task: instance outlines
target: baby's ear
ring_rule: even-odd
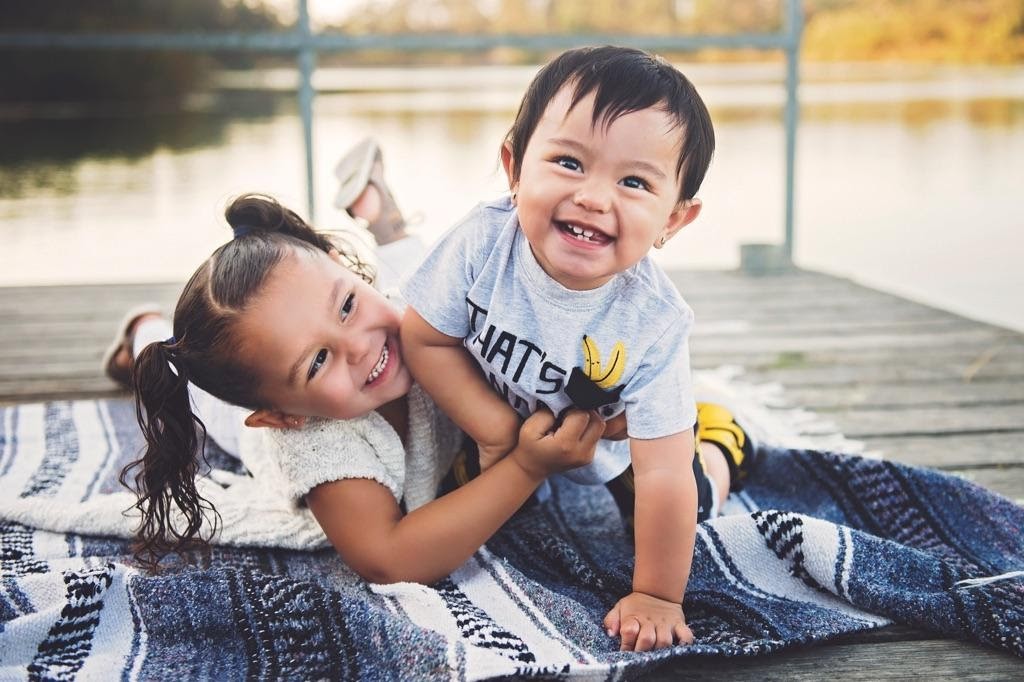
[[[670,215],[659,241],[659,247],[670,239],[684,227],[694,221],[700,214],[702,207],[702,201],[698,198],[693,198],[679,202]]]
[[[514,192],[516,183],[514,179],[514,163],[510,140],[506,140],[503,144],[501,150],[501,157],[502,165],[506,174],[507,179],[510,191]]]
[[[296,429],[301,428],[305,425],[306,417],[302,417],[289,415],[279,411],[264,409],[260,409],[247,416],[244,422],[247,427],[254,428],[263,428]]]

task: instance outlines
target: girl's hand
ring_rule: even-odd
[[[528,418],[523,424],[519,433],[518,444],[511,454],[522,469],[538,480],[542,480],[551,474],[586,465],[592,461],[597,443],[604,431],[605,423],[595,411],[570,410],[556,430],[552,430],[556,421],[551,412],[542,408]]]
[[[604,624],[609,636],[621,636],[620,651],[648,651],[654,649],[671,647],[674,643],[691,644],[694,640],[692,632],[686,624],[682,609],[680,604],[638,592],[632,592],[617,602],[604,619]]]

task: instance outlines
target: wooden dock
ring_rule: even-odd
[[[1024,334],[976,322],[818,273],[799,271],[756,279],[736,272],[681,273],[676,280],[698,316],[698,327],[691,344],[694,367],[709,368],[726,364],[743,366],[748,382],[781,382],[788,399],[833,421],[842,432],[895,460],[957,472],[1024,504]],[[119,395],[98,370],[99,359],[124,309],[142,301],[156,301],[172,307],[180,284],[13,288],[0,288],[0,402]],[[748,680],[779,679],[1024,679],[1024,660],[972,644],[936,638],[911,628],[894,626],[828,643],[762,657],[669,665],[652,676],[657,679]]]

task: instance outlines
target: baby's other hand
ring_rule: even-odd
[[[520,430],[518,444],[513,453],[522,468],[540,481],[552,474],[589,464],[593,459],[597,443],[604,430],[604,422],[597,413],[592,411],[570,410],[555,429],[555,418],[549,410],[541,408],[525,421]]]
[[[616,441],[628,438],[627,427],[627,419],[624,411],[609,419],[605,423],[605,431],[602,437],[603,439]]]
[[[605,617],[604,624],[609,636],[621,638],[620,651],[645,651],[669,647],[676,643],[691,644],[694,640],[692,632],[686,624],[683,612],[680,604],[665,600],[638,592],[633,592],[618,601]]]

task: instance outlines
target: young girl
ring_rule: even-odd
[[[138,534],[139,558],[149,561],[203,539],[204,518],[215,509],[198,493],[195,482],[206,430],[191,401],[209,405],[213,398],[245,408],[244,423],[260,431],[243,430],[238,455],[277,469],[288,484],[282,494],[305,502],[346,564],[372,582],[437,581],[462,564],[518,509],[548,475],[588,463],[605,426],[597,415],[577,410],[554,430],[551,413],[540,412],[523,425],[517,449],[506,460],[436,501],[433,497],[463,437],[411,380],[398,341],[399,313],[372,285],[366,265],[267,196],[244,196],[232,202],[225,214],[235,236],[202,264],[184,288],[174,313],[172,337],[145,346],[135,359],[132,378],[146,447],[143,457],[123,471],[123,481],[133,474],[142,519]],[[135,330],[138,335],[162,320],[140,318]]]

